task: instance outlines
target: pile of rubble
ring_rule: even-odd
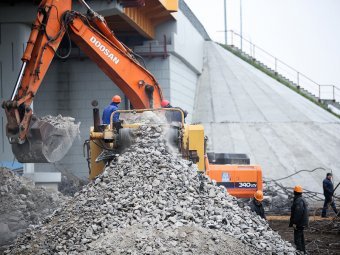
[[[60,206],[61,201],[65,200],[61,194],[56,193],[52,193],[42,188],[35,187],[33,183],[22,177],[16,176],[12,171],[2,168],[0,170],[0,247],[0,251],[8,244],[16,238],[19,233],[25,232],[29,225],[34,224],[39,224],[44,217],[51,214],[56,208]]]
[[[264,191],[264,205],[266,209],[266,211],[270,211],[271,213],[286,214],[290,213],[291,206],[293,198],[293,194],[292,189],[289,189],[285,187],[279,183],[272,180],[269,180],[264,183],[263,193]]]
[[[247,255],[254,254],[252,250],[240,241],[220,231],[204,228],[194,224],[174,228],[170,227],[166,227],[163,229],[158,229],[149,227],[145,227],[140,224],[126,227],[110,233],[94,241],[90,244],[91,248],[89,254],[167,254],[165,255],[176,254],[225,254]]]
[[[70,172],[69,172],[65,169],[63,169],[59,172],[61,172],[61,181],[58,185],[58,191],[64,195],[67,196],[74,196],[75,193],[81,190],[84,185],[88,184],[88,179],[82,178],[79,177],[74,175]],[[60,169],[61,168],[57,169],[60,170]]]
[[[149,116],[139,128],[132,131],[135,143],[106,168],[104,172],[92,183],[88,184],[69,201],[46,220],[43,225],[30,228],[28,232],[21,236],[11,248],[5,252],[9,254],[169,254],[295,254],[295,249],[270,228],[267,222],[249,211],[248,206],[242,209],[238,207],[236,199],[228,195],[223,187],[216,186],[207,178],[198,174],[196,166],[170,152],[162,126],[151,123]]]

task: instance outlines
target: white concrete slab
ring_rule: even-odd
[[[202,122],[209,138],[208,145],[208,151],[237,153],[247,153],[251,159],[251,163],[261,164],[265,178],[276,179],[287,176],[299,170],[310,170],[322,166],[326,171],[321,170],[311,173],[303,173],[282,181],[287,186],[292,187],[298,183],[309,190],[322,192],[322,182],[327,171],[333,171],[335,183],[340,182],[340,120],[331,114],[240,59],[213,42],[206,42],[203,72],[199,78],[193,117],[193,122]]]

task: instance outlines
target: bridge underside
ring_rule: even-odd
[[[119,38],[140,37],[143,39],[154,39],[155,35],[155,28],[162,23],[171,20],[175,20],[173,13],[177,12],[179,5],[178,0],[119,0],[121,1],[113,0],[111,1],[89,1],[89,6],[103,16],[104,16],[110,27]],[[35,17],[37,7],[41,0],[36,1],[28,0],[5,0],[0,3],[1,14],[0,21],[8,23],[13,22],[18,22],[31,24],[34,17]],[[78,2],[80,1],[73,0],[73,9],[84,12],[87,10]],[[20,8],[25,8],[25,14],[20,17],[12,16],[13,8],[17,8],[17,13],[21,13]]]

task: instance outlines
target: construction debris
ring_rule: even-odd
[[[248,207],[240,209],[235,198],[227,194],[225,188],[215,186],[215,182],[198,174],[196,165],[170,152],[162,126],[153,123],[149,115],[145,115],[147,123],[132,131],[135,143],[109,165],[103,173],[96,180],[85,187],[39,226],[31,227],[5,254],[166,254],[295,254],[295,249],[270,228],[267,222],[252,213]]]
[[[16,238],[18,234],[23,232],[32,224],[39,224],[44,217],[51,214],[65,199],[60,193],[52,193],[40,187],[35,187],[33,183],[26,179],[15,175],[12,171],[2,168],[0,170],[0,204],[1,202],[0,211],[0,252],[2,246],[8,244]]]
[[[264,196],[264,205],[267,212],[271,212],[273,214],[290,214],[291,205],[293,197],[293,194],[292,189],[288,189],[279,183],[274,181],[265,181],[263,190]]]
[[[90,244],[91,250],[94,254],[227,254],[237,254],[242,255],[253,254],[251,249],[238,240],[220,231],[204,228],[194,224],[181,226],[176,228],[167,227],[163,229],[159,229],[147,227],[140,225],[129,226],[125,228],[114,231],[94,241]],[[111,244],[119,244],[118,247],[114,246]]]
[[[290,209],[293,199],[294,195],[293,191],[293,187],[288,187],[283,184],[282,181],[291,177],[298,174],[304,174],[304,176],[310,176],[318,171],[328,172],[326,171],[332,172],[332,170],[321,167],[317,167],[313,169],[298,170],[287,176],[276,179],[264,178],[264,184],[263,191],[265,196],[263,201],[267,212],[280,215],[285,214],[290,214]],[[317,191],[309,190],[303,187],[303,195],[309,205],[310,210],[311,209],[316,206],[322,206],[324,201],[324,194]],[[340,199],[335,193],[332,197],[336,200]]]
[[[84,185],[88,184],[88,179],[78,177],[69,172],[65,169],[61,169],[58,165],[57,169],[61,172],[61,181],[58,185],[58,191],[67,196],[74,196],[75,193],[81,190]]]
[[[48,124],[54,128],[48,128],[48,133],[43,141],[43,151],[44,155],[48,160],[50,162],[56,162],[63,158],[72,146],[73,142],[77,136],[79,136],[80,131],[79,130],[80,123],[75,123],[75,119],[71,117],[64,117],[60,115],[54,116],[48,115],[41,118],[40,121],[41,122]]]

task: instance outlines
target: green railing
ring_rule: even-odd
[[[236,48],[244,54],[247,54],[249,58],[259,61],[264,67],[273,72],[274,75],[279,76],[291,83],[298,89],[301,90],[302,89],[308,92],[320,101],[323,100],[330,100],[334,102],[340,102],[340,90],[337,86],[330,84],[320,84],[316,82],[307,76],[286,63],[250,41],[251,40],[246,39],[236,32],[232,30],[227,31],[229,40],[227,45],[230,47]]]

